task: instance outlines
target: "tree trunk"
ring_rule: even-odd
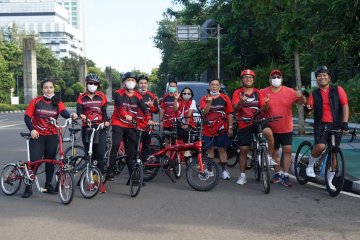
[[[300,90],[302,85],[301,81],[300,66],[299,58],[299,54],[297,50],[296,49],[293,53],[294,57],[295,71],[296,81],[297,89],[299,89]],[[299,135],[304,135],[305,133],[305,126],[304,113],[304,109],[302,105],[299,105],[298,108],[298,117],[299,121],[298,132]]]

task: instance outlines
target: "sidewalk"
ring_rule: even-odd
[[[343,186],[344,190],[351,191],[360,194],[360,141],[357,137],[353,142],[349,143],[351,135],[344,135],[341,142],[340,146],[342,150],[344,156],[345,162],[346,175],[344,187]],[[306,125],[306,135],[301,136],[297,135],[298,131],[298,123],[297,125],[298,120],[294,118],[294,126],[293,149],[293,153],[295,153],[298,147],[302,141],[307,140],[311,142],[314,142],[313,130],[311,126]],[[360,129],[360,124],[348,124],[351,128],[355,127]],[[305,123],[312,123],[312,119],[307,119]]]

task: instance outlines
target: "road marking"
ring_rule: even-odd
[[[11,127],[19,125],[20,125],[24,124],[22,123],[18,124],[14,124],[10,125],[0,126],[0,129],[3,128]]]
[[[0,119],[0,121],[6,121],[10,119],[8,119]]]

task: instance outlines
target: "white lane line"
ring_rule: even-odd
[[[0,121],[6,121],[10,119],[8,119],[0,119]]]
[[[18,124],[14,124],[10,125],[0,126],[0,129],[3,128],[11,127],[19,125],[22,125],[24,123],[20,123]]]

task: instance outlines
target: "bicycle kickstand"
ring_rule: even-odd
[[[167,171],[165,171],[166,174],[170,179],[173,183],[177,183],[176,182],[170,174],[168,169]]]

